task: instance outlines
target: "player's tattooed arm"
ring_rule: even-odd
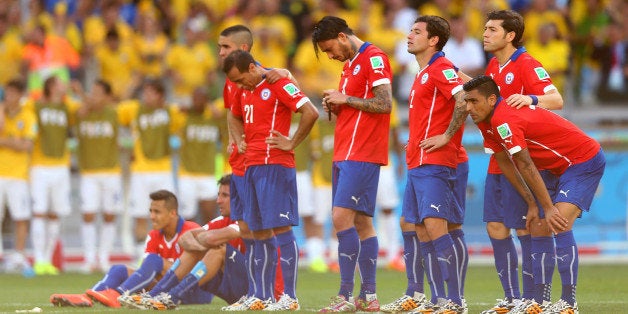
[[[460,128],[464,125],[468,112],[466,108],[466,104],[464,100],[464,96],[465,92],[461,90],[454,95],[455,102],[455,106],[451,121],[445,133],[428,138],[421,141],[420,146],[423,149],[428,153],[438,149],[446,145]]]
[[[373,113],[390,113],[392,109],[392,89],[390,84],[382,84],[384,85],[379,85],[373,88],[373,92],[374,96],[371,98],[366,98],[366,99],[350,96],[347,98],[346,103],[350,106],[363,111]]]

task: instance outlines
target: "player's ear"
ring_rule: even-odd
[[[493,108],[496,104],[497,100],[497,96],[494,94],[492,94],[488,96],[487,100],[490,107]]]

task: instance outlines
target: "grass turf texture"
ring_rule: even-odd
[[[99,275],[84,275],[68,273],[57,276],[42,276],[31,278],[24,278],[19,275],[0,274],[0,313],[13,313],[17,310],[31,309],[35,307],[41,307],[44,313],[112,313],[133,311],[129,309],[112,309],[96,304],[91,308],[83,308],[53,307],[48,298],[53,293],[80,293],[89,288],[103,276]],[[582,265],[579,271],[578,300],[581,313],[628,313],[628,265]],[[478,313],[492,306],[497,298],[502,298],[503,296],[494,268],[490,266],[478,266],[474,265],[469,268],[466,282],[465,296],[469,305],[469,313]],[[302,311],[313,312],[327,305],[330,297],[338,292],[339,274],[315,274],[303,269],[299,271],[298,294]],[[377,279],[378,283],[377,290],[379,299],[382,304],[392,301],[405,292],[405,273],[383,270],[379,270]],[[202,305],[182,305],[176,313],[207,313],[220,312],[220,308],[226,304],[222,299],[215,299],[212,304]],[[557,300],[560,296],[560,280],[557,270],[554,275],[552,300]],[[356,277],[356,295],[359,285],[359,277]],[[429,290],[426,282],[425,288]]]

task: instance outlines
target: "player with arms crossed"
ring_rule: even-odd
[[[526,230],[525,226],[526,204],[503,175],[493,157],[490,157],[488,172],[485,184],[484,220],[487,224],[487,231],[493,247],[495,265],[498,272],[507,274],[499,277],[504,291],[505,297],[497,302],[486,314],[509,310],[518,305],[525,308],[529,306],[535,292],[535,279],[543,275],[534,271],[533,262],[540,262],[531,258],[531,253],[538,250],[537,245],[546,246],[549,251],[553,241],[538,241],[536,230]],[[563,109],[563,99],[545,70],[540,63],[527,53],[521,42],[524,31],[524,20],[520,14],[511,10],[489,12],[483,36],[484,40],[484,50],[494,55],[487,66],[485,74],[491,76],[499,87],[501,93],[508,105],[518,108],[531,105],[554,110]],[[521,244],[523,296],[520,292],[518,277],[518,256],[510,230],[514,228]]]
[[[332,218],[338,239],[338,250],[341,280],[340,288],[337,296],[333,297],[329,306],[320,312],[379,311],[380,307],[376,294],[376,263],[378,255],[378,241],[373,224],[373,217],[379,177],[380,166],[388,164],[388,148],[390,117],[392,106],[392,74],[388,58],[382,50],[375,46],[358,38],[343,19],[332,16],[325,16],[315,26],[312,39],[317,58],[319,51],[325,53],[327,57],[344,63],[338,90],[324,90],[323,105],[326,111],[337,116],[334,143],[334,152],[332,172],[332,197],[333,201]],[[353,303],[354,273],[358,263],[362,280],[359,298]]]
[[[240,153],[244,153],[246,166],[245,177],[244,203],[248,205],[245,209],[244,218],[253,234],[254,240],[254,249],[252,257],[255,261],[255,293],[249,306],[250,310],[265,309],[272,298],[275,274],[274,267],[277,261],[277,246],[281,249],[281,268],[285,286],[284,295],[268,310],[295,310],[299,308],[296,292],[298,250],[292,226],[298,224],[296,176],[293,150],[308,134],[318,117],[318,111],[306,96],[288,78],[283,78],[272,84],[266,80],[267,69],[260,66],[247,51],[237,50],[228,55],[223,64],[223,71],[231,81],[241,86],[244,90],[240,98],[240,106],[233,106],[229,121],[230,137],[236,141]],[[292,137],[288,137],[292,112],[298,112],[302,115],[297,129]]]
[[[600,145],[571,122],[547,110],[532,105],[518,110],[507,105],[500,95],[498,86],[489,76],[481,76],[466,83],[463,87],[467,93],[465,99],[470,115],[482,133],[486,152],[493,154],[505,176],[523,197],[528,207],[526,227],[532,229],[545,229],[547,236],[541,237],[553,245],[540,248],[553,248],[555,240],[557,250],[545,250],[533,251],[534,260],[545,261],[535,264],[535,274],[544,274],[534,279],[537,285],[535,297],[537,312],[526,309],[525,313],[540,313],[538,303],[544,313],[555,313],[559,314],[578,313],[576,298],[576,290],[578,267],[578,251],[572,230],[576,218],[580,217],[583,211],[588,211],[605,168],[605,158]],[[556,263],[562,280],[562,294],[559,302],[549,305],[552,277]],[[540,213],[535,198],[543,209]],[[537,168],[547,170],[542,175]],[[547,225],[540,223],[544,219]]]

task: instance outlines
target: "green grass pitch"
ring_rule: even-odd
[[[44,313],[112,313],[134,311],[129,309],[111,309],[98,305],[91,308],[65,308],[53,307],[49,302],[49,296],[53,293],[81,293],[100,279],[101,275],[64,274],[59,276],[46,276],[27,278],[17,275],[1,274],[0,279],[0,313],[13,313],[17,310],[31,309],[35,307],[41,307]],[[628,265],[581,265],[579,274],[578,297],[580,313],[628,313]],[[496,274],[492,266],[471,265],[469,269],[466,282],[465,296],[469,305],[469,313],[478,313],[494,304],[496,298],[503,297]],[[301,303],[302,311],[314,312],[326,305],[330,297],[338,292],[339,274],[315,274],[303,269],[299,273],[297,293]],[[379,299],[382,304],[399,297],[405,290],[405,273],[380,270],[377,278]],[[220,312],[220,308],[225,305],[224,301],[217,299],[210,305],[185,305],[180,307],[176,313],[207,313]],[[555,271],[553,291],[553,300],[560,298],[560,279]],[[359,285],[359,277],[356,277],[356,290]]]

